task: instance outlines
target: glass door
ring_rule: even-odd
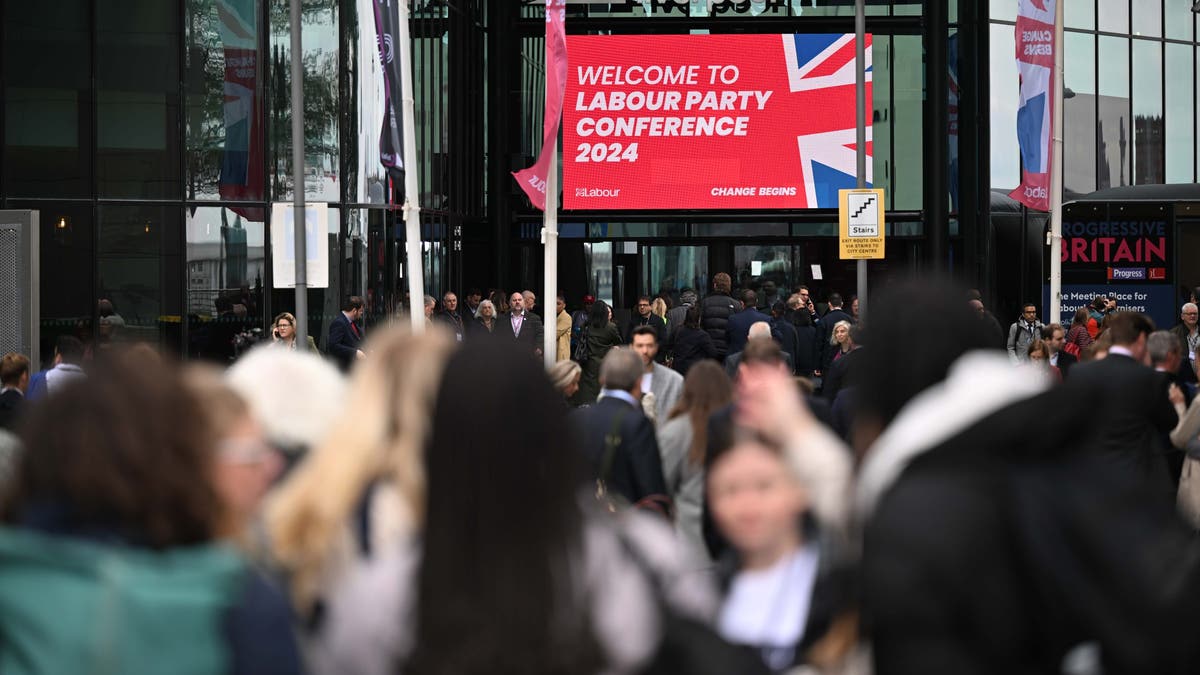
[[[649,295],[666,295],[670,297],[672,306],[678,305],[680,293],[685,289],[691,289],[701,296],[705,295],[710,284],[708,264],[709,254],[707,246],[656,245],[643,247],[643,288]]]

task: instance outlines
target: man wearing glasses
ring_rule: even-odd
[[[1022,363],[1028,360],[1027,349],[1034,339],[1040,339],[1044,325],[1038,318],[1037,306],[1031,303],[1025,303],[1022,314],[1010,327],[1007,342],[1007,348],[1011,361],[1015,364]]]
[[[644,295],[639,298],[635,313],[625,333],[625,343],[632,343],[634,331],[641,326],[649,326],[655,329],[657,336],[657,342],[660,346],[666,343],[666,331],[667,327],[664,319],[652,313],[652,301],[650,297]],[[661,350],[656,358],[659,363],[663,363],[665,358],[665,350]]]

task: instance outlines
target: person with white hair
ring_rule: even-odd
[[[751,325],[748,332],[747,343],[754,340],[773,340],[770,324],[764,321],[758,321]],[[731,353],[725,358],[724,365],[726,372],[732,380],[737,380],[738,367],[741,362],[743,350]],[[794,369],[794,363],[790,354],[784,352],[784,359],[789,369]]]
[[[228,385],[247,401],[255,418],[262,427],[269,443],[283,452],[290,467],[311,448],[323,440],[342,413],[342,402],[345,398],[346,384],[342,375],[333,364],[313,354],[282,349],[259,349],[253,350],[229,368],[225,375]]]
[[[1195,370],[1197,352],[1200,348],[1200,320],[1200,311],[1196,303],[1188,302],[1182,306],[1180,316],[1181,322],[1170,330],[1179,338],[1181,343],[1185,348],[1186,359],[1181,363],[1177,373],[1180,381],[1186,383],[1193,383],[1197,381]]]
[[[474,316],[474,320],[471,324],[471,333],[482,335],[490,335],[495,331],[496,325],[496,309],[494,303],[490,300],[485,299],[480,302],[478,307]]]

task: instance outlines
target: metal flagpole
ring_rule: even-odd
[[[551,141],[550,151],[551,163],[546,178],[546,200],[543,215],[544,272],[543,305],[545,312],[543,347],[543,355],[544,363],[547,368],[553,366],[557,359],[557,318],[556,314],[558,237],[557,225],[558,191],[558,178],[557,137]],[[547,96],[551,95],[547,88]]]
[[[856,154],[857,188],[861,189],[866,188],[866,132],[865,87],[865,0],[856,0],[855,6],[856,60],[855,76],[856,98]],[[857,292],[859,304],[859,322],[866,321],[868,309],[868,281],[867,277],[868,261],[860,258],[857,262]]]
[[[1055,0],[1054,70],[1052,77],[1053,96],[1052,111],[1052,147],[1050,167],[1050,230],[1047,243],[1050,247],[1050,300],[1049,317],[1050,323],[1061,323],[1062,295],[1061,251],[1062,241],[1062,168],[1064,83],[1063,79],[1064,63],[1063,35],[1064,17],[1064,0]]]
[[[411,43],[409,21],[409,0],[399,0],[400,14],[398,27],[403,119],[403,161],[405,180],[405,200],[402,208],[405,221],[405,244],[407,256],[407,271],[410,299],[409,311],[414,333],[420,334],[425,330],[423,263],[420,224],[418,169],[415,134],[414,100],[411,61]]]
[[[296,319],[295,332],[296,344],[303,345],[307,340],[307,267],[304,170],[305,153],[303,75],[301,28],[301,0],[290,0],[290,57],[292,132],[294,250],[295,312]]]

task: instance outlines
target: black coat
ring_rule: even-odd
[[[833,356],[840,347],[835,344],[831,344],[832,335],[837,323],[844,321],[854,323],[852,317],[841,309],[832,309],[823,316],[820,321],[821,330],[822,370],[827,369],[831,367]]]
[[[1058,354],[1057,365],[1064,379],[1068,376],[1069,370],[1075,366],[1078,362],[1077,357],[1064,351],[1060,351]]]
[[[533,314],[525,312],[519,335],[513,331],[512,313],[505,313],[498,316],[495,320],[494,336],[503,341],[518,344],[532,353],[543,346],[543,326],[540,318]]]
[[[749,308],[736,313],[729,317],[726,328],[727,334],[728,353],[743,351],[748,340],[749,329],[755,323],[760,322],[771,323],[771,317],[759,311],[755,308]]]
[[[15,426],[25,402],[24,397],[21,392],[15,389],[10,389],[0,395],[0,429],[12,430]]]
[[[604,477],[609,494],[618,495],[632,505],[651,495],[669,495],[662,472],[662,465],[653,425],[638,408],[625,401],[605,396],[594,405],[575,411],[572,416],[578,430],[589,471],[589,485],[595,485],[596,479]],[[606,452],[606,438],[615,432],[619,439],[606,476],[601,475]]]
[[[729,342],[727,334],[729,318],[738,311],[739,305],[731,296],[718,294],[706,296],[701,302],[701,322],[700,327],[710,335],[717,352],[717,359],[723,361],[729,352]]]
[[[1170,505],[1152,498],[1147,483],[1089,450],[1088,432],[1107,393],[1076,386],[1070,394],[1061,387],[996,411],[962,432],[913,458],[877,502],[864,528],[862,574],[863,622],[872,645],[876,675],[1059,673],[1065,654],[1082,643],[1098,642],[1105,673],[1193,673],[1198,643],[1191,634],[1200,619],[1195,542]]]
[[[1092,421],[1099,433],[1094,443],[1095,450],[1130,469],[1138,469],[1157,483],[1165,494],[1169,489],[1169,474],[1164,458],[1163,440],[1176,425],[1178,417],[1168,398],[1169,379],[1167,374],[1157,372],[1124,355],[1110,353],[1106,359],[1082,364],[1072,369],[1071,383],[1101,393],[1100,404]]]
[[[799,338],[795,326],[789,321],[782,317],[771,320],[772,336],[780,345],[782,350],[789,355],[794,374],[798,374],[797,365],[800,359],[799,346]]]
[[[857,362],[861,359],[862,348],[857,348],[845,354],[830,365],[825,373],[823,378],[822,395],[832,403],[843,388],[853,384],[853,379],[856,375],[855,371]]]
[[[718,354],[716,347],[710,335],[704,330],[691,328],[684,326],[676,334],[673,349],[673,367],[676,371],[685,376],[692,365],[699,361],[706,359],[717,360]]]
[[[339,312],[329,326],[326,353],[333,357],[343,371],[350,369],[354,362],[361,347],[362,336],[361,327],[355,332],[356,325],[352,328],[350,320],[343,313]]]

